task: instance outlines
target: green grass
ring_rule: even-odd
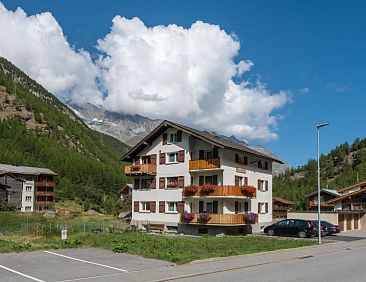
[[[30,251],[44,249],[74,248],[77,247],[98,247],[118,252],[140,255],[146,257],[164,260],[174,262],[180,264],[186,263],[191,261],[215,257],[221,257],[262,252],[283,249],[314,245],[314,240],[308,240],[281,239],[272,237],[258,236],[193,237],[169,236],[154,235],[136,232],[127,232],[117,229],[107,229],[106,226],[113,226],[117,222],[111,218],[104,219],[96,218],[77,218],[66,220],[54,219],[52,220],[43,218],[38,215],[28,215],[9,213],[0,213],[0,232],[6,222],[8,230],[14,230],[0,237],[0,252],[13,252]],[[67,224],[69,228],[69,235],[67,242],[62,242],[58,231],[51,233],[45,232],[50,224]],[[31,230],[28,233],[27,230],[17,231],[17,228],[24,222],[24,218],[37,225],[39,229],[44,228],[43,232]],[[91,223],[97,226],[104,226],[103,231],[113,231],[113,233],[104,232],[100,233],[94,233],[87,229],[85,233],[83,229],[76,226],[84,226],[85,223]],[[4,219],[3,214],[7,214]],[[74,227],[72,230],[70,226]]]

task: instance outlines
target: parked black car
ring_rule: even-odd
[[[340,229],[339,226],[338,226],[326,221],[321,221],[321,230],[322,236],[328,236],[333,235],[339,233],[340,233]],[[317,228],[318,224],[318,222],[316,221],[314,221],[315,228]]]
[[[264,232],[268,235],[271,236],[275,235],[284,236],[297,236],[301,238],[311,237],[316,235],[317,230],[314,225],[312,221],[308,220],[294,219],[285,219],[287,220],[282,220],[276,223],[271,225],[264,228]]]

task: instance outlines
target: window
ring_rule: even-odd
[[[25,206],[25,211],[31,211],[31,206]]]
[[[26,189],[26,191],[29,192],[33,191],[32,190],[32,186],[28,186],[27,184]]]
[[[178,210],[178,203],[176,202],[167,202],[167,211],[170,212],[177,212]]]
[[[167,187],[170,188],[178,187],[178,177],[167,177]]]
[[[235,201],[235,212],[236,214],[244,212],[243,211],[243,203],[241,202]]]
[[[213,211],[213,203],[211,202],[207,202],[206,208],[207,212],[207,213],[211,213],[212,215]]]
[[[170,134],[169,137],[169,143],[176,143],[177,141],[177,133],[172,133],[174,134]]]
[[[265,213],[265,204],[263,203],[259,203],[259,208],[258,213]]]
[[[29,201],[27,202],[32,201],[32,196],[26,196],[25,199],[25,201]]]
[[[248,165],[248,157],[246,156],[242,156],[238,154],[235,154],[235,162],[239,164]]]
[[[264,169],[267,170],[269,169],[269,165],[268,162],[265,162]]]
[[[139,211],[143,211],[148,212],[150,211],[150,202],[141,202],[141,210]]]
[[[258,168],[262,169],[263,167],[262,161],[260,160],[256,163],[258,163]]]
[[[218,185],[218,176],[216,175],[211,175],[209,176],[199,176],[199,186],[206,185]]]
[[[142,164],[150,164],[151,162],[151,156],[142,156],[141,161],[142,159]]]
[[[26,181],[34,181],[34,177],[28,176],[26,176]]]
[[[168,163],[177,163],[178,161],[178,152],[174,152],[176,153],[168,153]]]
[[[261,191],[265,191],[264,186],[265,188],[264,181],[265,180],[258,180],[258,190]]]
[[[150,189],[151,181],[151,179],[141,179],[141,185],[140,189]]]
[[[217,149],[215,154],[213,150],[199,150],[199,158],[200,160],[205,159],[210,159],[217,158],[218,156],[218,154]]]

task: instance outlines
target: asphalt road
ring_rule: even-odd
[[[366,281],[366,237],[354,236],[350,235],[334,243],[325,244],[319,247],[309,247],[234,257],[206,260],[178,266],[171,263],[124,254],[117,254],[101,249],[71,249],[13,254],[0,254],[0,281],[9,281],[13,282],[24,281],[149,281],[283,281]],[[347,240],[352,237],[355,240]]]

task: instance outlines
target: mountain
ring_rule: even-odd
[[[0,163],[47,167],[58,173],[56,195],[56,199],[73,199],[78,198],[87,207],[94,206],[111,213],[117,198],[117,192],[127,180],[122,172],[123,164],[119,162],[119,157],[130,147],[115,138],[89,129],[79,117],[44,88],[4,58],[0,57]]]
[[[329,154],[322,155],[320,159],[321,173],[321,188],[327,188],[336,190],[366,179],[366,139],[357,138],[351,146],[347,143],[342,144],[331,150]],[[297,201],[303,204],[303,199],[305,195],[314,191],[317,189],[317,160],[309,160],[307,164],[294,169],[290,169],[282,175],[273,178],[273,194],[287,199]]]
[[[91,128],[100,132],[108,134],[131,146],[136,144],[163,121],[161,120],[153,120],[136,114],[132,115],[124,114],[108,111],[100,107],[95,106],[91,104],[87,104],[80,106],[74,104],[68,103],[69,107]]]

